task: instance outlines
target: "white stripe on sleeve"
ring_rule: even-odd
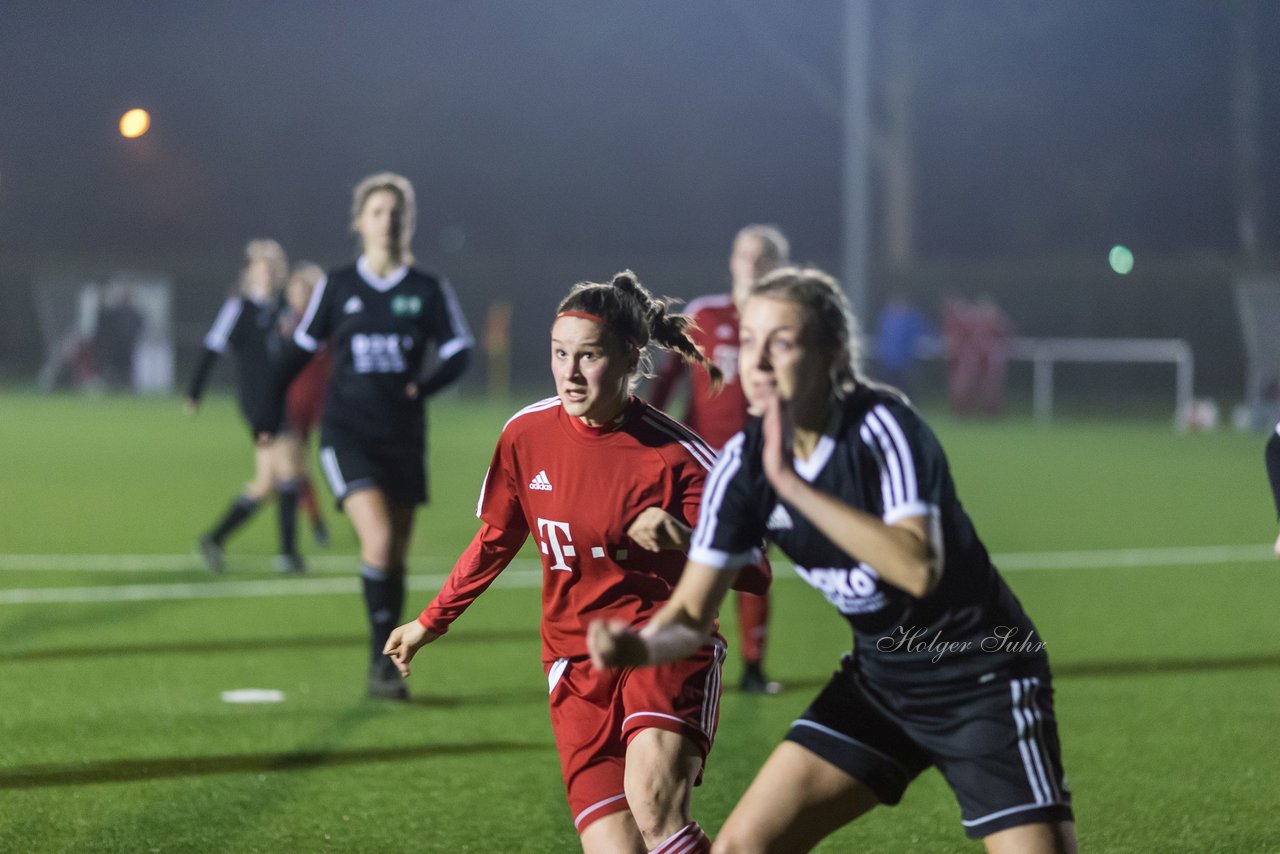
[[[319,345],[317,340],[310,334],[309,330],[327,286],[327,275],[319,280],[314,288],[310,299],[302,318],[296,327],[293,339],[298,346],[309,352],[315,352]]]
[[[204,339],[204,345],[207,349],[220,354],[224,352],[230,336],[243,309],[244,300],[240,297],[231,297],[223,304],[211,328]]]
[[[725,493],[734,476],[741,469],[744,435],[739,433],[728,442],[708,477],[704,490],[699,520],[691,538],[691,547],[705,549],[710,548],[714,538],[718,521],[718,515],[724,500]]]
[[[439,283],[443,294],[451,326],[454,333],[453,337],[441,344],[437,353],[438,358],[442,360],[446,359],[460,351],[474,346],[474,340],[453,288],[447,280],[441,279]]]

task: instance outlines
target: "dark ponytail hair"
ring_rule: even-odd
[[[686,363],[703,365],[707,370],[716,389],[723,385],[723,372],[709,360],[688,334],[694,323],[690,316],[669,311],[676,301],[669,298],[655,298],[640,282],[632,271],[626,270],[617,274],[607,283],[580,282],[573,287],[557,308],[557,315],[567,312],[579,312],[599,319],[609,334],[638,351],[638,376],[651,377],[652,362],[649,350],[649,344],[677,353]]]

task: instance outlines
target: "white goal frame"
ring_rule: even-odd
[[[1175,392],[1174,427],[1180,431],[1187,430],[1193,401],[1194,387],[1194,354],[1189,343],[1182,339],[1113,338],[1040,338],[1018,337],[1010,340],[1010,360],[1030,362],[1033,370],[1033,414],[1036,421],[1047,424],[1053,420],[1054,396],[1054,368],[1058,362],[1091,363],[1171,363],[1175,368]],[[917,353],[921,358],[945,360],[945,346],[941,338],[929,337],[919,341]]]

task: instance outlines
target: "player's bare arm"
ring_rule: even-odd
[[[588,630],[588,647],[594,666],[602,668],[614,668],[667,663],[685,658],[707,642],[720,607],[737,574],[737,570],[722,570],[689,560],[670,599],[639,632],[623,622],[594,620]]]
[[[687,551],[691,540],[692,528],[660,507],[649,507],[642,511],[628,528],[627,535],[641,547],[652,552],[667,550]]]
[[[873,515],[849,506],[835,497],[813,487],[795,472],[792,460],[792,427],[788,403],[775,397],[764,412],[763,427],[764,442],[762,460],[766,476],[780,497],[821,530],[824,535],[843,550],[872,566],[885,581],[916,597],[922,597],[934,589],[941,578],[941,565],[929,537],[927,516],[907,517],[890,525]]]

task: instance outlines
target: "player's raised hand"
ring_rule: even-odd
[[[762,420],[763,436],[762,463],[767,478],[772,486],[781,491],[784,480],[789,477],[794,477],[792,444],[794,424],[790,402],[775,395],[766,405]]]
[[[394,629],[383,649],[383,654],[389,656],[403,677],[408,677],[410,673],[409,663],[421,647],[440,636],[436,633],[428,631],[422,624],[415,619]]]
[[[617,669],[630,666],[640,666],[648,662],[648,651],[646,645],[634,629],[626,621],[594,619],[590,624],[587,633],[588,649],[593,665],[599,669]]]
[[[628,528],[627,535],[644,549],[654,552],[665,550],[688,550],[692,529],[664,510],[658,507],[649,507],[642,511]]]

